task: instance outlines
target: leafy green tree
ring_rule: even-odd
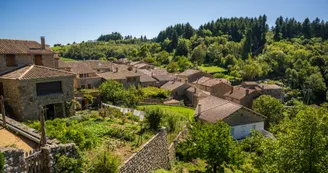
[[[144,45],[140,48],[139,52],[139,56],[145,58],[149,56],[150,54],[149,47],[146,43],[146,45]]]
[[[324,79],[320,73],[316,73],[311,75],[306,79],[305,84],[305,88],[310,89],[312,89],[311,90],[316,98],[323,101],[325,98],[325,92],[327,88],[325,83]]]
[[[283,113],[284,106],[281,102],[281,100],[274,98],[268,95],[262,95],[254,101],[252,106],[253,110],[267,117],[266,122],[266,126],[268,127],[271,125],[277,124],[284,118]]]
[[[124,93],[124,105],[127,107],[132,108],[136,108],[136,107],[139,103],[142,98],[142,92],[139,90],[134,86],[129,86],[129,87]]]
[[[160,64],[168,64],[169,62],[169,53],[167,51],[163,50],[161,51],[155,55],[156,59],[156,61],[160,62]]]
[[[121,104],[123,102],[124,98],[124,89],[123,84],[120,83],[116,81],[112,80],[108,80],[100,85],[99,88],[100,95],[103,101],[108,102],[110,102],[114,104],[115,105]]]
[[[176,46],[176,50],[175,55],[178,56],[188,56],[190,51],[191,46],[191,42],[187,39],[181,38],[179,38],[177,48]]]
[[[172,62],[169,63],[166,68],[168,71],[168,72],[172,73],[173,72],[177,72],[179,68],[179,66],[177,62],[172,61]]]
[[[195,34],[195,32],[191,25],[188,23],[185,25],[184,34],[183,33],[184,38],[189,39]]]
[[[184,70],[189,69],[194,65],[184,56],[178,56],[174,58],[177,59],[177,63],[179,68],[179,71],[186,71]]]
[[[4,157],[4,156],[0,151],[0,173],[3,173],[4,169],[5,162]]]
[[[201,44],[197,46],[192,52],[191,60],[194,62],[195,62],[199,65],[203,64],[205,59],[206,53],[206,46],[203,44]]]
[[[94,169],[91,170],[91,172],[98,173],[118,173],[119,171],[118,169],[120,165],[121,160],[120,157],[109,152],[104,152],[99,154],[98,154],[95,159],[93,167]]]
[[[218,172],[223,170],[223,163],[232,164],[236,164],[239,162],[238,155],[238,149],[230,134],[230,128],[225,122],[219,121],[214,124],[206,123],[202,124],[198,123],[194,123],[189,129],[190,138],[187,139],[187,143],[189,143],[188,148],[192,148],[194,154],[191,155],[205,160],[208,165],[208,171],[213,172]]]
[[[207,56],[210,58],[206,61],[208,62],[212,62],[217,65],[222,65],[223,63],[223,56],[222,52],[223,48],[222,45],[220,45],[216,42],[212,44],[208,47],[207,52]]]
[[[150,129],[155,131],[159,129],[160,127],[160,125],[165,115],[162,109],[158,108],[155,108],[151,109],[147,109],[146,112],[145,118],[145,122],[149,128]]]

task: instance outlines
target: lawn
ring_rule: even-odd
[[[212,74],[213,73],[223,73],[227,71],[225,68],[220,67],[212,65],[208,65],[204,64],[203,65],[199,67],[202,71]]]
[[[137,107],[139,108],[137,109],[144,110],[148,108],[159,108],[163,110],[168,113],[179,114],[177,115],[185,116],[189,121],[193,121],[194,115],[195,110],[191,108],[179,106],[160,105],[142,105]]]
[[[64,61],[77,61],[77,60],[69,58],[61,57],[60,59]]]

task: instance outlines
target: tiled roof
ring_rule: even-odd
[[[198,109],[199,108],[196,108],[197,114],[199,119],[203,120],[207,122],[211,122],[213,123],[219,120],[223,120],[225,118],[229,116],[233,113],[237,111],[243,107],[243,106],[237,104],[214,96],[208,96],[200,100],[198,104],[201,104],[201,111],[199,114]]]
[[[47,46],[46,47],[43,51],[43,49],[41,49],[41,44],[35,41],[19,40],[0,39],[0,54],[51,54],[55,53]]]
[[[38,79],[51,78],[55,77],[70,76],[75,76],[75,74],[62,70],[60,70],[43,66],[33,65],[28,65],[8,72],[0,76],[1,79],[16,79],[21,80]]]
[[[95,71],[90,68],[85,62],[81,61],[68,61],[70,62],[66,62],[71,68],[71,72],[76,74],[80,74],[95,73]]]
[[[58,61],[58,66],[60,69],[65,68],[71,68],[68,63],[67,63],[64,61],[60,59]]]
[[[259,87],[260,85],[262,89],[281,89],[283,88],[275,84],[259,84]]]
[[[121,71],[115,72],[111,72],[99,73],[98,75],[103,78],[107,80],[116,79],[126,79],[128,77],[135,77],[140,76],[140,74],[133,72],[135,71],[122,70]]]
[[[202,72],[198,70],[188,69],[183,72],[178,75],[180,76],[189,76],[200,72]]]
[[[152,77],[159,81],[170,81],[175,79],[175,77],[173,75],[169,74],[165,75],[157,75]]]
[[[165,75],[169,74],[167,70],[166,69],[158,68],[159,69],[155,69],[151,70],[152,75],[156,76],[157,75]]]
[[[197,88],[197,89],[194,87],[190,87],[187,89],[187,92],[195,93],[194,94],[199,97],[209,96],[211,94],[209,92],[202,90]]]
[[[141,83],[146,82],[156,82],[158,81],[153,78],[145,74],[141,71],[138,71],[138,73],[140,76],[140,81]]]
[[[113,69],[113,65],[114,66],[112,62],[108,61],[100,60],[84,60],[86,61],[82,61],[84,62],[92,69],[94,70],[99,69]]]
[[[232,92],[230,91],[225,94],[224,95],[224,96],[240,100],[244,98],[246,96],[246,92],[247,88],[242,87],[238,86],[234,86]],[[249,90],[249,94],[253,93],[256,90],[252,89],[247,89]]]
[[[215,79],[211,79],[206,81],[200,84],[202,85],[211,87],[218,84],[223,83],[228,83],[228,80],[219,78]]]
[[[195,84],[201,84],[207,81],[208,80],[212,79],[211,78],[204,76],[193,82]]]
[[[244,81],[243,83],[247,85],[257,85],[259,84],[255,81]]]
[[[174,81],[169,81],[162,86],[160,87],[163,89],[169,90],[171,91],[176,89],[184,85],[185,84],[184,82]]]

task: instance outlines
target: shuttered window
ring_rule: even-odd
[[[53,82],[49,82],[39,83],[36,84],[37,94],[38,96],[51,94],[62,93],[62,88],[61,81],[57,81]]]
[[[15,58],[15,55],[13,54],[10,54],[6,55],[6,63],[7,67],[17,66]]]
[[[34,58],[34,64],[37,65],[43,65],[42,60],[42,55],[35,55]]]

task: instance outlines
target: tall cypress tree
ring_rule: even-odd
[[[184,38],[189,39],[193,36],[195,32],[191,25],[188,23],[187,23],[184,29],[184,35],[183,33]]]

